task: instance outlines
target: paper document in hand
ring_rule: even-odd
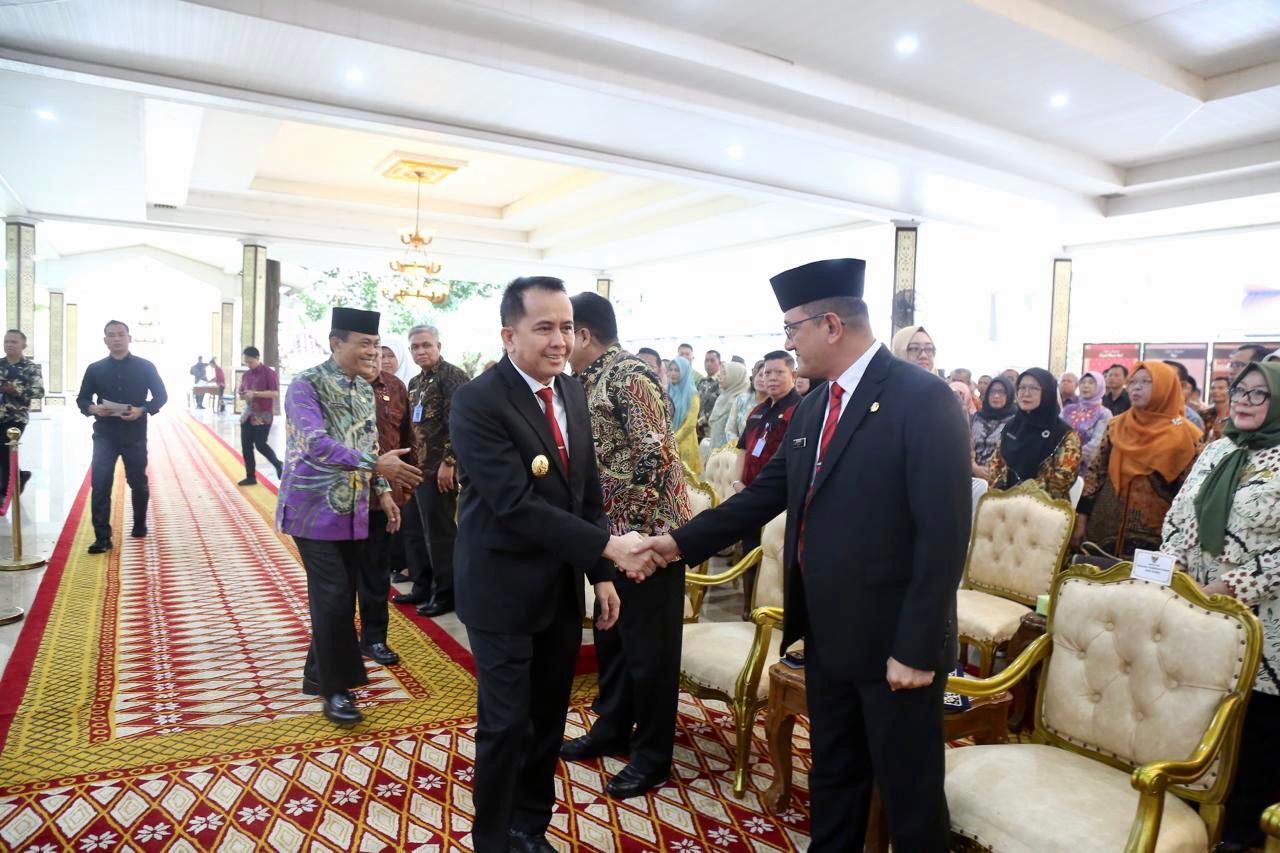
[[[126,415],[132,407],[128,404],[119,403],[103,399],[98,404],[108,410],[108,415],[115,416]]]

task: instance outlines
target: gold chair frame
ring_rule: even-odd
[[[1234,691],[1223,698],[1199,744],[1190,757],[1184,760],[1160,760],[1136,767],[1120,759],[1067,740],[1046,729],[1043,711],[1053,645],[1055,610],[1060,589],[1068,579],[1083,578],[1101,584],[1128,582],[1133,563],[1125,562],[1105,570],[1086,565],[1075,566],[1057,576],[1052,588],[1046,633],[1034,641],[998,675],[983,679],[948,677],[948,690],[970,697],[993,697],[1011,689],[1042,661],[1035,711],[1036,727],[1029,739],[1034,743],[1061,748],[1131,773],[1131,784],[1140,794],[1138,807],[1124,853],[1151,853],[1155,850],[1164,808],[1164,795],[1170,788],[1177,797],[1199,803],[1199,814],[1206,824],[1211,850],[1220,836],[1224,803],[1234,778],[1243,716],[1261,655],[1261,627],[1250,608],[1225,595],[1206,596],[1192,578],[1181,571],[1175,572],[1170,587],[1183,598],[1207,610],[1245,622],[1247,637],[1240,679]],[[1197,781],[1220,755],[1222,767],[1213,786],[1205,790],[1194,790],[1183,787]],[[1280,831],[1280,806],[1267,810],[1276,828]],[[961,846],[972,847],[973,841],[956,837]]]
[[[692,624],[699,621],[702,604],[706,593],[706,587],[695,583],[690,583],[686,580],[686,589],[691,605],[691,615],[683,620],[685,624]],[[682,462],[687,483],[689,488],[700,492],[707,496],[710,502],[710,509],[715,509],[720,503],[719,497],[714,488],[709,484],[694,475],[687,465]],[[698,567],[687,567],[687,576],[694,574],[705,576],[710,562],[709,558],[702,562]]]
[[[965,561],[961,589],[973,590],[1022,604],[1034,611],[1038,601],[1013,590],[973,581],[970,576],[971,564],[976,538],[976,522],[981,513],[982,505],[989,499],[997,499],[1020,495],[1025,495],[1050,508],[1065,512],[1068,517],[1067,531],[1057,555],[1056,566],[1062,567],[1068,551],[1076,513],[1069,501],[1053,498],[1033,481],[1024,481],[1011,489],[1005,490],[989,490],[980,497],[974,519],[974,530],[971,534]],[[1008,641],[1001,642],[983,641],[960,633],[959,637],[961,661],[967,661],[967,646],[974,646],[980,650],[979,676],[984,678],[990,675],[997,652],[1006,646]]]
[[[782,625],[783,610],[776,607],[762,607],[753,609],[752,620],[756,627],[750,652],[736,680],[733,695],[698,684],[681,672],[681,685],[699,699],[723,701],[731,708],[736,734],[733,793],[736,798],[745,798],[748,780],[747,767],[755,718],[767,705],[767,699],[757,699],[757,692],[770,644],[773,629]],[[762,560],[763,546],[757,546],[735,565],[724,572],[715,575],[691,574],[687,577],[687,584],[706,587],[730,583]]]
[[[1280,803],[1271,806],[1264,811],[1260,824],[1267,837],[1265,848],[1265,853],[1280,853]]]

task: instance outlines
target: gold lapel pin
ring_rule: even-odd
[[[550,467],[548,458],[544,455],[538,455],[532,460],[531,467],[532,474],[538,478],[544,477],[548,474]]]
[[[879,411],[880,405],[878,401],[876,401],[871,404],[870,411],[871,413],[875,413]]]

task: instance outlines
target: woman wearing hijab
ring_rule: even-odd
[[[1032,368],[1019,375],[1017,390],[1017,412],[1004,428],[989,467],[988,479],[994,489],[1008,489],[1030,480],[1055,499],[1066,499],[1079,474],[1081,451],[1081,443],[1077,434],[1060,416],[1060,405],[1057,382],[1047,370]]]
[[[700,478],[703,472],[696,430],[696,424],[699,408],[699,399],[693,379],[693,372],[689,361],[680,355],[670,361],[668,369],[669,382],[668,389],[673,405],[673,424],[680,454],[687,467]]]
[[[920,367],[930,373],[934,373],[934,364],[936,353],[936,347],[932,339],[923,326],[908,326],[899,331],[892,339],[891,349],[894,356]]]
[[[751,370],[748,389],[736,397],[725,428],[726,434],[730,436],[730,441],[735,442],[740,439],[745,430],[751,412],[768,397],[762,373],[764,361],[759,359]]]
[[[1102,405],[1102,399],[1105,392],[1105,384],[1102,375],[1092,371],[1086,373],[1078,382],[1078,401],[1067,405],[1063,411],[1062,417],[1076,431],[1082,445],[1081,477],[1087,472],[1088,466],[1097,455],[1112,416],[1111,412]]]
[[[1156,360],[1137,363],[1127,386],[1132,408],[1112,418],[1098,453],[1088,469],[1080,501],[1072,543],[1077,550],[1086,538],[1114,556],[1131,559],[1136,549],[1159,550],[1163,522],[1173,500],[1194,464],[1202,433],[1185,419],[1183,395],[1178,374],[1173,368]]]
[[[731,415],[738,397],[749,390],[748,370],[745,365],[732,361],[723,365],[718,377],[721,390],[713,407],[709,421],[709,434],[712,450],[728,444],[736,445],[740,434],[730,434],[728,428]]]
[[[1230,417],[1223,429],[1224,437],[1206,447],[1175,498],[1164,523],[1162,551],[1171,555],[1210,594],[1225,594],[1252,608],[1263,624],[1263,658],[1244,720],[1236,781],[1226,805],[1222,850],[1241,850],[1264,845],[1257,821],[1265,806],[1280,800],[1274,757],[1280,750],[1280,363],[1255,363],[1246,368],[1230,387]]]
[[[973,475],[982,479],[988,479],[988,466],[999,442],[1003,428],[1013,418],[1015,411],[1013,385],[1004,376],[998,376],[991,380],[984,394],[981,407],[971,420],[971,436],[973,444]]]
[[[959,381],[951,381],[949,384],[961,408],[965,415],[966,419],[971,420],[977,410],[972,389],[967,383]]]

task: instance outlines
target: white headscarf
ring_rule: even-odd
[[[407,347],[401,338],[383,337],[380,342],[381,346],[389,348],[396,354],[398,365],[395,375],[407,385],[410,380],[420,372],[417,366],[409,356]]]

